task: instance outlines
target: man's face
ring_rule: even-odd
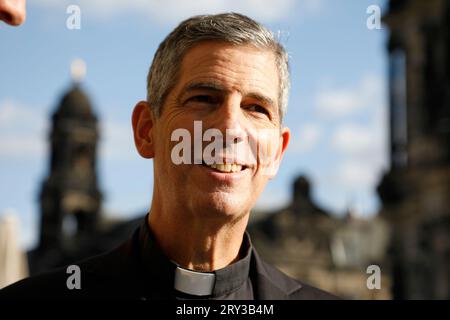
[[[168,95],[162,108],[160,116],[155,122],[152,134],[154,145],[155,187],[159,188],[163,201],[176,202],[191,210],[209,215],[235,217],[244,215],[252,208],[271,176],[267,169],[267,161],[277,167],[289,140],[289,131],[286,127],[280,131],[280,117],[278,111],[279,80],[274,56],[271,52],[248,46],[235,46],[219,42],[206,42],[197,45],[189,50],[183,59],[178,82]],[[223,162],[237,164],[233,172],[222,172],[228,168],[215,168],[202,164],[194,164],[194,160],[199,154],[193,145],[200,142],[201,156],[212,140],[204,139],[203,134],[209,129],[218,129],[223,135],[223,144],[210,155],[221,158]],[[172,141],[171,136],[178,129],[185,129],[190,133],[191,141],[190,164],[175,164],[173,150],[180,140]],[[194,131],[194,121],[201,125],[201,135]],[[268,131],[273,135],[262,135]]]
[[[25,19],[26,15],[26,0],[0,0],[0,19],[9,24],[17,26],[23,23]]]

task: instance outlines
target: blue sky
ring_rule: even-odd
[[[35,244],[39,217],[38,193],[43,179],[48,173],[47,138],[49,127],[49,117],[62,95],[71,85],[69,66],[72,59],[81,58],[86,62],[88,72],[82,86],[90,96],[101,123],[101,137],[98,161],[100,187],[106,197],[103,206],[105,214],[116,217],[132,217],[147,211],[151,200],[152,180],[152,163],[138,156],[133,145],[130,120],[131,111],[137,101],[145,99],[146,75],[156,48],[165,36],[183,19],[195,14],[235,11],[246,14],[263,23],[273,31],[278,32],[291,57],[292,87],[286,122],[294,134],[277,177],[270,182],[257,205],[258,209],[272,209],[288,203],[291,197],[291,185],[295,176],[305,174],[312,180],[314,201],[336,215],[342,215],[350,205],[362,216],[371,216],[377,212],[379,204],[374,188],[387,164],[387,137],[386,28],[369,30],[366,25],[368,5],[385,6],[385,0],[307,0],[303,1],[283,0],[274,1],[234,0],[196,1],[194,6],[190,1],[173,0],[157,1],[132,0],[128,1],[97,0],[89,1],[42,0],[28,2],[27,23],[17,28],[0,24],[0,214],[15,211],[21,223],[22,244],[29,248]],[[81,10],[81,27],[78,31],[66,28],[67,6],[77,4]]]

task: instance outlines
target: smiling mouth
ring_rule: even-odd
[[[223,164],[215,164],[207,165],[203,160],[202,165],[204,166],[214,170],[218,172],[225,173],[234,173],[242,171],[248,168],[246,167],[248,166],[232,163],[234,164],[227,164],[229,163]]]

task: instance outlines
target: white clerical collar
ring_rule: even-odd
[[[188,294],[192,295],[201,296],[211,295],[213,291],[216,276],[215,273],[209,272],[199,272],[190,270],[177,266],[175,270],[174,288],[178,291]]]

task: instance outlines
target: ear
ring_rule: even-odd
[[[276,154],[273,161],[271,170],[270,179],[274,178],[277,173],[283,157],[289,143],[290,139],[290,134],[291,136],[290,130],[288,127],[284,127],[281,129],[281,133],[279,139],[279,143]]]
[[[145,158],[154,158],[154,140],[153,136],[154,120],[154,115],[149,104],[145,101],[139,101],[136,105],[133,111],[132,118],[132,123],[134,135],[134,140],[136,148],[140,155]]]

